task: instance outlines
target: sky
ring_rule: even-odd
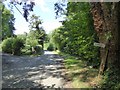
[[[40,16],[40,18],[42,21],[43,22],[42,25],[47,34],[51,32],[53,30],[63,25],[58,21],[60,21],[64,19],[62,18],[55,19],[54,3],[58,0],[49,0],[51,1],[47,0],[34,0],[36,5],[35,4],[34,11],[30,14],[36,14],[34,15]],[[29,23],[25,21],[25,20],[18,10],[15,8],[13,8],[14,14],[15,19],[16,17],[15,22],[15,27],[16,29],[14,33],[17,34],[22,34],[26,32],[28,33],[29,31],[29,26],[28,28]],[[21,6],[17,5],[17,6],[22,13],[23,13]]]

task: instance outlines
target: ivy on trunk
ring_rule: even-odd
[[[120,50],[119,45],[119,41],[120,35],[117,35],[120,33],[119,28],[120,28],[119,25],[118,15],[120,14],[118,11],[120,7],[119,3],[111,2],[110,3],[98,2],[94,3],[96,2],[92,3],[90,3],[91,5],[91,12],[93,16],[94,24],[95,29],[99,38],[99,43],[103,43],[107,46],[105,48],[101,48],[100,52],[101,62],[99,73],[100,75],[104,73],[103,72],[107,69],[111,69],[110,68],[115,65],[116,67],[120,65],[117,64],[119,60],[118,60],[120,52],[118,51]]]

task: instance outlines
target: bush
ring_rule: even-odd
[[[26,45],[31,45],[29,46],[34,47],[39,44],[37,39],[29,38],[27,38],[26,43]]]
[[[12,43],[13,53],[15,55],[19,55],[21,52],[21,50],[24,46],[24,41],[20,38],[13,38],[13,45]]]
[[[42,54],[42,50],[43,52],[42,47],[43,46],[39,45],[38,40],[30,37],[31,38],[27,38],[26,41],[26,46],[25,47],[26,51],[29,51],[30,49],[31,54]]]
[[[101,88],[106,88],[107,86],[108,90],[110,89],[113,90],[115,89],[116,90],[120,88],[120,75],[119,77],[120,73],[119,68],[114,67],[116,66],[112,66],[104,72],[104,75],[102,81],[100,83],[101,87],[100,85]]]
[[[25,47],[24,46],[24,41],[23,40],[19,38],[16,38],[12,37],[14,38],[9,38],[5,39],[2,43],[2,51],[5,53],[10,53],[15,55],[19,55],[21,52],[21,48]]]
[[[23,49],[22,47],[21,53],[22,51],[22,55],[31,55],[32,54],[32,50],[30,45],[25,45]]]
[[[11,53],[12,55],[12,45],[13,41],[12,38],[8,38],[4,40],[3,41],[1,47],[2,45],[2,51],[6,53]]]
[[[24,49],[27,50],[31,50],[31,46],[29,45],[25,45]]]
[[[47,49],[47,50],[52,51],[54,50],[54,47],[52,43],[50,43]]]
[[[34,49],[37,55],[38,54],[42,54],[42,50],[43,52],[42,47],[41,45],[38,45],[34,47]]]

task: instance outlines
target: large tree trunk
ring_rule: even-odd
[[[118,33],[120,33],[119,29],[120,29],[119,23],[120,21],[118,20],[119,16],[117,15],[120,15],[118,12],[118,10],[120,7],[119,3],[107,3],[97,2],[93,2],[95,3],[91,3],[91,12],[93,16],[94,24],[95,29],[99,38],[99,43],[101,43],[105,44],[105,48],[101,48],[100,51],[100,55],[101,61],[99,73],[100,75],[103,74],[103,73],[105,69],[109,69],[110,67],[114,65],[119,66],[120,63],[118,62],[119,60],[120,51],[119,53],[120,48],[117,46],[120,46],[120,42],[119,44],[118,39],[120,39],[120,34]]]

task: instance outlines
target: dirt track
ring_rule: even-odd
[[[63,61],[63,58],[56,54],[54,54],[51,52],[45,52],[45,54],[40,56],[31,57],[27,56],[16,56],[5,54],[2,55],[2,76],[3,82],[2,87],[5,88],[39,88],[43,86],[46,87],[53,87],[58,88],[58,87],[62,88],[64,85],[65,81],[63,77],[62,73],[64,70],[64,68],[61,62]]]

